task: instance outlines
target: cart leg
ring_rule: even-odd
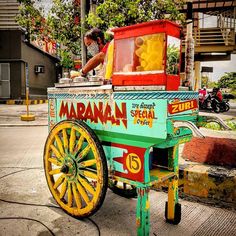
[[[165,217],[167,222],[173,224],[178,224],[181,220],[181,206],[178,202],[178,179],[179,173],[178,175],[179,170],[178,163],[178,145],[174,147],[169,158],[171,159],[172,157],[172,161],[170,161],[171,165],[172,166],[168,166],[174,169],[175,175],[173,178],[169,179],[168,194],[168,202],[166,205],[165,213]]]
[[[140,236],[147,236],[149,235],[150,221],[150,207],[149,192],[149,188],[137,188],[138,198],[136,212],[136,217],[137,231],[137,235]]]
[[[175,214],[175,206],[177,202],[178,204],[178,181],[177,177],[175,177],[169,180],[168,192],[168,196],[167,219],[172,220],[174,220]]]

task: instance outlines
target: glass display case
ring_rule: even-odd
[[[165,20],[156,20],[150,22],[114,29],[114,58],[113,67],[112,84],[122,86],[129,85],[160,85],[164,86],[166,90],[178,90],[180,83],[180,78],[179,74],[181,49],[180,32],[180,26],[172,22]]]

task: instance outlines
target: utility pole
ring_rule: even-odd
[[[86,56],[87,58],[86,52],[86,48],[83,41],[84,35],[85,23],[86,7],[86,0],[80,0],[81,12],[81,53],[82,61],[82,65],[83,67],[86,63]]]
[[[193,12],[192,8],[193,4],[192,5],[192,0],[188,0],[187,3],[187,21],[186,19],[187,25],[187,33],[185,41],[185,71],[186,81],[192,85],[189,85],[193,87],[193,76],[194,58],[194,40],[192,35],[193,25]]]

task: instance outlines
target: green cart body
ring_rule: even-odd
[[[108,185],[115,192],[131,197],[138,196],[136,215],[137,235],[149,235],[150,221],[149,189],[156,184],[168,181],[168,199],[165,212],[166,221],[173,224],[178,224],[181,219],[181,208],[178,202],[178,149],[180,144],[190,141],[192,134],[191,127],[195,128],[198,121],[198,93],[181,88],[179,72],[180,42],[180,26],[167,21],[154,21],[115,30],[115,47],[112,83],[106,85],[102,82],[80,83],[70,82],[63,84],[58,84],[53,88],[48,88],[49,116],[49,135],[45,144],[44,163],[46,177],[50,191],[57,202],[68,214],[78,218],[88,217],[99,209],[104,199]],[[145,71],[147,61],[142,60],[144,54],[140,54],[141,44],[147,41],[147,50],[156,45],[162,47],[162,59],[152,67],[152,71]],[[168,64],[169,53],[177,44],[179,48],[175,64]],[[129,52],[130,48],[138,53],[127,53],[127,58],[123,57],[124,51],[120,52],[122,48]],[[134,70],[133,72],[121,72],[122,67]],[[130,59],[134,60],[136,65],[132,67],[128,64]],[[158,40],[159,44],[154,43]]]

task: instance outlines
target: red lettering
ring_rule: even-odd
[[[106,122],[109,121],[113,124],[116,123],[117,125],[119,124],[119,120],[115,120],[114,115],[112,115],[112,111],[110,106],[111,105],[107,104],[104,112],[104,119]]]
[[[90,102],[89,102],[87,106],[83,103],[70,103],[62,101],[61,104],[59,113],[59,117],[61,118],[65,117],[69,119],[89,120],[92,122],[98,123],[98,119],[103,124],[108,122],[109,121],[113,124],[120,125],[121,120],[122,122],[127,129],[127,116],[126,103],[121,103],[121,107],[120,107],[115,103],[113,110],[112,110],[111,106],[107,103],[104,109],[104,105],[103,102],[99,102],[97,106],[94,102],[92,106]],[[134,113],[133,116],[138,115],[136,114],[141,115],[140,111],[131,111]],[[76,108],[75,110],[75,106],[76,104]]]
[[[84,115],[83,115],[85,111],[85,105],[82,103],[77,103],[77,119],[79,119],[83,120],[84,119]]]
[[[91,121],[92,123],[94,119],[92,118],[94,117],[90,102],[89,102],[84,115],[85,120],[90,119]]]
[[[70,112],[68,118],[71,119],[73,118],[76,119],[76,113],[74,107],[73,103],[72,105],[71,103]]]
[[[120,109],[115,102],[115,115],[117,119],[122,119],[122,122],[127,129],[127,116],[126,103],[121,103],[121,111]],[[118,125],[120,124],[119,122]]]
[[[102,122],[100,123],[104,123],[103,108],[103,104],[104,103],[100,102],[98,104],[99,107],[98,108],[94,102],[94,122],[97,123],[98,123],[98,119]]]
[[[68,111],[68,103],[64,104],[64,102],[62,101],[60,109],[59,117],[61,118],[65,116],[66,117],[67,117],[69,112]]]

